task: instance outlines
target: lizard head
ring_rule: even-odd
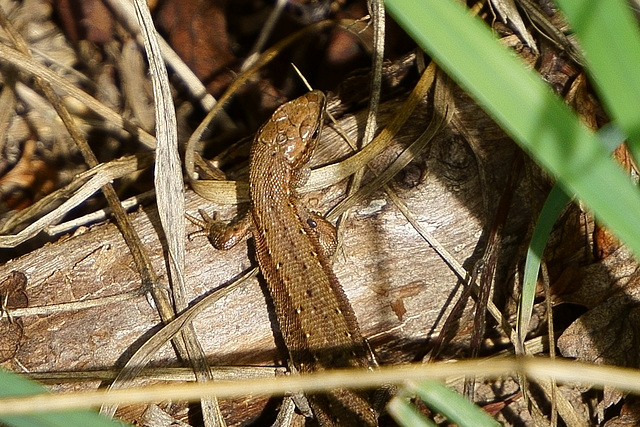
[[[320,91],[314,90],[302,96],[286,103],[279,107],[268,121],[259,130],[255,142],[265,144],[272,155],[281,157],[288,163],[291,168],[297,168],[308,162],[316,146],[323,125],[326,100],[325,95]]]

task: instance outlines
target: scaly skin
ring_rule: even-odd
[[[240,235],[251,229],[253,233],[258,261],[272,299],[280,329],[294,367],[302,374],[330,369],[354,367],[370,368],[368,353],[353,310],[330,265],[329,257],[318,236],[319,230],[325,228],[317,225],[322,218],[311,214],[302,206],[297,195],[297,188],[304,184],[309,174],[307,164],[316,146],[324,119],[325,97],[321,91],[312,91],[279,107],[257,133],[251,150],[249,179],[252,204],[249,219],[238,222],[232,231],[214,224],[210,229],[210,240],[219,248],[229,248],[228,242],[241,240]],[[377,417],[366,393],[337,388],[326,394],[308,396],[310,405],[321,426],[377,426]]]

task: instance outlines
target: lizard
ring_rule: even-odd
[[[294,369],[302,374],[337,368],[357,367],[367,369],[373,366],[353,309],[329,262],[335,247],[335,228],[323,216],[309,212],[302,204],[297,190],[307,181],[310,171],[307,164],[316,147],[324,121],[326,101],[324,93],[314,89],[305,95],[281,105],[256,133],[250,153],[249,164],[249,179],[251,206],[247,215],[232,225],[213,220],[201,212],[205,221],[200,223],[213,246],[219,249],[230,249],[249,233],[253,234],[257,259],[275,310],[277,322]],[[366,392],[338,389],[326,393],[307,396],[312,412],[322,427],[337,426],[377,426],[377,415],[371,404],[371,395]]]

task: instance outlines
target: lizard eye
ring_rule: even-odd
[[[314,139],[317,139],[319,135],[320,131],[320,127],[317,127],[314,131],[312,135],[313,140]]]

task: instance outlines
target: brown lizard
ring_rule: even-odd
[[[365,369],[371,366],[366,345],[361,333],[353,310],[331,267],[329,259],[335,247],[335,229],[323,217],[310,213],[301,205],[297,190],[307,179],[309,172],[307,164],[317,144],[323,123],[326,99],[322,92],[314,90],[279,107],[257,133],[251,150],[249,179],[251,199],[250,213],[231,227],[205,217],[210,242],[218,249],[228,249],[241,240],[249,232],[253,233],[257,258],[275,309],[277,320],[294,368],[302,374],[336,368],[359,367]],[[371,405],[368,393],[338,388],[328,393],[308,396],[309,404],[320,426],[377,426],[377,416]],[[333,230],[333,240],[323,234],[329,228]]]

